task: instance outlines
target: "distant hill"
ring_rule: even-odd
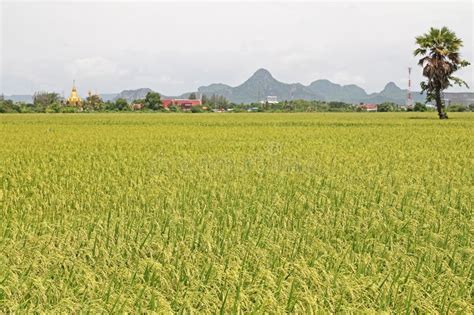
[[[105,93],[103,94],[99,94],[99,95],[104,102],[109,101],[114,101],[116,98],[118,94],[119,93]]]
[[[445,92],[444,94],[445,100],[449,102],[451,104],[462,104],[466,106],[471,105],[469,104],[474,104],[474,93],[468,92],[461,92],[455,93]]]
[[[247,80],[239,86],[233,87],[220,83],[200,87],[198,91],[208,96],[213,94],[222,95],[232,102],[239,103],[249,103],[264,100],[268,95],[277,96],[279,101],[296,99],[334,101],[339,101],[351,103],[368,102],[378,103],[385,102],[393,102],[399,104],[405,104],[407,94],[407,90],[400,89],[396,84],[392,82],[388,83],[380,93],[367,94],[365,90],[356,85],[342,85],[336,84],[328,80],[317,80],[306,86],[299,83],[295,83],[289,84],[281,82],[275,79],[267,69],[259,69]],[[415,101],[424,101],[424,97],[420,93],[412,92]]]
[[[149,88],[139,88],[141,89],[131,90],[125,90],[117,94],[114,98],[114,100],[116,100],[120,98],[127,100],[129,103],[135,100],[140,99],[144,99],[147,93],[152,92],[154,91]]]
[[[132,101],[139,99],[143,99],[145,98],[147,93],[152,92],[157,92],[149,88],[139,88],[141,89],[131,90],[125,90],[119,93],[115,94],[112,95],[114,95],[113,100],[116,100],[120,98],[126,99],[128,103],[134,102]],[[162,99],[167,98],[188,98],[189,96],[192,92],[183,93],[183,94],[176,96],[167,96],[163,94],[158,92],[160,95]],[[105,98],[104,101],[106,100]]]
[[[316,99],[325,100],[351,102],[355,101],[359,102],[367,98],[367,93],[361,88],[355,85],[348,85],[342,86],[338,84],[333,83],[328,80],[323,79],[312,82],[308,87],[308,88],[320,97]]]
[[[309,100],[322,97],[309,88],[298,83],[292,84],[283,83],[273,78],[269,71],[264,69],[260,69],[250,77],[250,78],[240,85],[234,88],[224,84],[212,84],[209,86],[203,86],[198,89],[199,92],[209,96],[213,94],[222,95],[232,102],[237,103],[246,103],[255,102],[263,99],[270,95],[277,96],[279,100],[300,99],[304,99]]]
[[[408,90],[399,88],[394,82],[388,82],[382,91],[378,93],[373,93],[368,96],[362,101],[368,103],[375,103],[392,102],[401,105],[405,104],[408,92]],[[425,102],[425,96],[417,92],[412,92],[412,97],[415,102]]]
[[[31,95],[4,95],[4,99],[9,100],[13,100],[11,101],[17,102],[32,103],[33,101],[33,96]]]

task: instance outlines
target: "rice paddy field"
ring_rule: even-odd
[[[247,114],[29,114],[0,116],[0,313],[140,312],[163,313],[313,313],[318,312],[473,313],[474,248],[473,185],[474,113],[451,114],[448,121],[439,121],[435,113]]]

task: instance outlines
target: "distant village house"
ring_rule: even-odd
[[[360,104],[358,108],[363,111],[372,112],[377,112],[378,106],[377,104]]]
[[[267,96],[265,100],[260,101],[261,104],[275,104],[279,103],[278,98],[277,96]]]
[[[200,99],[162,99],[162,104],[164,108],[168,108],[172,106],[180,107],[183,110],[189,110],[194,106],[201,106],[202,104],[202,100]]]

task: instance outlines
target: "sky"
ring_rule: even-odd
[[[417,90],[422,79],[421,70],[413,53],[415,46],[415,36],[423,34],[431,27],[447,26],[465,41],[461,52],[464,58],[474,62],[473,43],[473,1],[390,1],[276,2],[272,1],[212,2],[113,1],[97,2],[73,1],[31,2],[0,0],[1,31],[0,44],[0,94],[32,94],[36,91],[53,91],[68,95],[74,79],[81,96],[89,90],[100,93],[116,93],[125,89],[150,88],[166,95],[178,95],[212,83],[223,83],[236,86],[242,83],[260,68],[268,69],[277,80],[288,83],[300,82],[306,85],[318,79],[327,79],[339,84],[357,84],[368,92],[379,92],[390,80],[402,88],[407,88],[408,67],[412,67],[413,90]],[[473,66],[459,72],[459,76],[474,86]],[[457,88],[450,91],[469,91],[465,88]]]

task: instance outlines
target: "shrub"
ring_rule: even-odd
[[[417,103],[414,106],[413,111],[418,112],[426,112],[427,110],[427,108],[425,104],[419,102],[415,102]]]
[[[191,112],[194,113],[199,113],[203,112],[201,108],[202,107],[196,106],[192,106],[191,108]]]
[[[62,113],[74,113],[79,111],[77,107],[69,106],[64,106],[66,107],[62,107],[61,110]]]
[[[458,104],[448,105],[447,110],[449,112],[465,112],[467,109],[464,105]]]

